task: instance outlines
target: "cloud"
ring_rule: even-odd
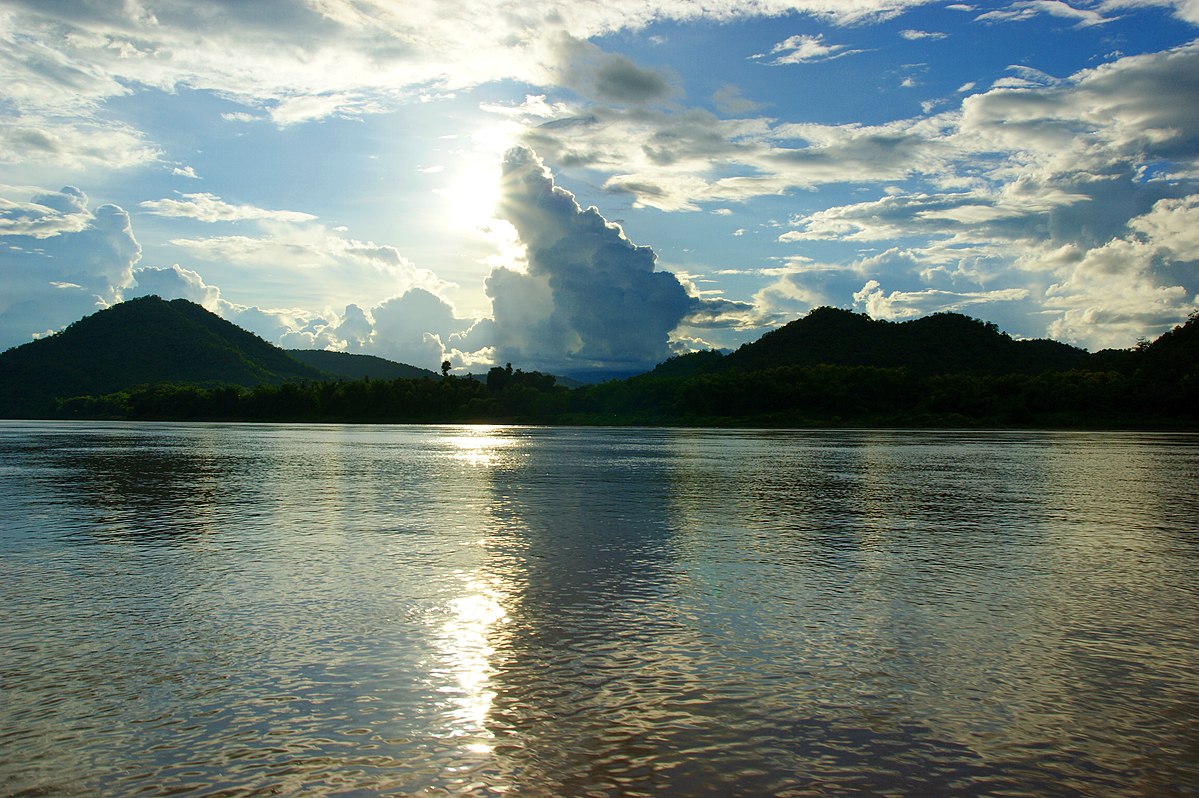
[[[729,115],[740,115],[754,112],[760,109],[762,105],[743,96],[740,88],[732,84],[724,84],[712,94],[713,104],[719,112]]]
[[[202,305],[207,309],[224,316],[232,306],[222,300],[219,288],[206,284],[200,274],[176,264],[169,267],[147,267],[134,270],[133,275],[136,284],[125,292],[126,299],[142,296],[155,295],[167,300],[181,298]]]
[[[1129,228],[1143,236],[1147,242],[1171,260],[1193,262],[1199,259],[1199,194],[1180,198],[1158,200],[1149,212],[1130,221]]]
[[[129,126],[118,122],[44,116],[39,114],[19,113],[0,118],[0,162],[26,168],[52,166],[56,172],[72,171],[92,168],[125,169],[154,162],[162,156],[160,150],[145,140],[144,135]],[[0,89],[0,101],[4,90]]]
[[[562,35],[553,45],[556,63],[553,67],[557,81],[590,98],[603,101],[638,105],[665,99],[672,91],[670,84],[663,75],[653,70],[641,68],[624,56],[605,52],[593,43]]]
[[[1007,289],[979,292],[954,292],[929,288],[912,292],[896,291],[886,294],[877,280],[871,279],[853,297],[855,305],[874,318],[891,320],[913,318],[939,312],[958,312],[970,306],[1000,302],[1009,302],[1027,299],[1030,292],[1026,289]]]
[[[472,326],[473,320],[458,318],[451,305],[441,298],[426,290],[417,288],[386,301],[371,309],[373,328],[370,338],[359,345],[358,351],[374,354],[425,368],[436,369],[448,352],[451,344]]]
[[[900,32],[900,36],[905,39],[910,41],[931,40],[938,40],[947,38],[947,34],[940,32],[931,32],[912,29],[905,29]]]
[[[176,218],[188,218],[206,222],[229,222],[250,220],[255,221],[271,220],[289,222],[302,222],[317,219],[313,215],[301,212],[268,210],[246,205],[232,205],[224,202],[216,195],[209,193],[180,194],[181,200],[167,199],[140,202],[140,207],[155,215]]]
[[[1130,238],[1118,238],[1094,249],[1065,248],[1059,253],[1056,273],[1061,279],[1046,290],[1044,306],[1058,314],[1049,327],[1049,334],[1059,339],[1093,347],[1127,347],[1139,336],[1153,337],[1166,331],[1199,307],[1193,276],[1189,287],[1168,278],[1178,275],[1165,270],[1155,246]]]
[[[128,214],[120,207],[106,203],[90,212],[86,195],[77,188],[68,186],[57,192],[41,192],[27,198],[0,200],[0,349],[24,343],[36,336],[58,329],[120,298],[121,291],[133,283],[132,268],[141,257],[141,248],[133,234]]]
[[[499,359],[549,369],[649,367],[669,356],[668,335],[697,304],[673,274],[655,271],[655,256],[648,247],[636,246],[625,237],[620,227],[605,220],[594,207],[582,210],[573,195],[556,185],[542,161],[530,150],[521,148],[508,152],[503,165],[501,213],[513,226],[525,248],[525,272],[503,267],[495,269],[485,283],[493,305],[494,345]]]
[[[1102,7],[1107,10],[1128,9],[1134,10],[1146,7],[1159,7],[1171,9],[1175,16],[1184,21],[1199,25],[1199,4],[1193,0],[1104,0]]]
[[[262,230],[247,234],[171,238],[170,243],[194,259],[225,275],[235,270],[243,282],[258,283],[273,300],[286,306],[317,307],[355,303],[365,306],[416,287],[439,293],[450,285],[429,270],[416,266],[394,246],[356,239],[343,228],[330,229],[307,214],[287,211],[267,211],[247,206],[231,206],[207,195],[162,207],[183,218],[198,218],[204,221],[250,221]]]
[[[1025,21],[1043,14],[1076,22],[1076,27],[1085,27],[1104,24],[1112,20],[1098,11],[1076,8],[1060,0],[1019,0],[1006,8],[983,13],[977,16],[975,20],[997,22]]]
[[[567,116],[527,129],[523,140],[552,162],[587,167],[611,174],[603,184],[605,190],[633,194],[634,207],[651,207],[666,211],[697,211],[707,202],[737,202],[835,182],[874,182],[901,179],[915,173],[941,171],[947,154],[939,120],[903,121],[875,126],[780,123],[768,118],[721,119],[706,110],[639,109],[636,113],[620,109],[594,107],[585,115]]]
[[[47,238],[66,233],[79,233],[91,223],[91,216],[87,209],[87,198],[79,189],[69,186],[56,193],[48,193],[35,196],[29,201],[14,201],[0,197],[0,236],[26,236],[37,239]]]
[[[774,46],[769,52],[751,56],[755,59],[770,59],[766,62],[772,65],[789,65],[831,60],[858,53],[863,51],[850,49],[845,45],[825,43],[823,34],[810,35],[800,34],[790,37]]]

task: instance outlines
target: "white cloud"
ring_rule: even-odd
[[[134,270],[133,275],[136,284],[124,293],[126,299],[142,296],[155,295],[167,300],[181,298],[201,305],[215,313],[226,315],[229,303],[223,302],[219,288],[207,284],[199,273],[176,264],[166,268],[148,267]]]
[[[976,292],[955,292],[929,288],[917,291],[893,291],[886,294],[877,280],[871,279],[858,291],[852,295],[855,305],[874,318],[891,320],[913,318],[939,312],[959,312],[970,306],[1028,299],[1030,292],[1026,289],[1006,289]]]
[[[1192,262],[1199,260],[1199,193],[1182,198],[1161,200],[1154,204],[1150,212],[1131,220],[1128,227],[1143,235],[1151,245],[1173,260]]]
[[[1174,15],[1180,19],[1199,26],[1199,3],[1195,0],[1103,0],[1102,6],[1105,10],[1138,9],[1149,7],[1158,7],[1171,9]]]
[[[1025,21],[1043,14],[1075,22],[1077,27],[1085,27],[1104,24],[1112,20],[1098,11],[1077,8],[1059,0],[1019,0],[1004,8],[977,15],[976,20],[999,22]]]
[[[850,49],[845,45],[825,43],[823,34],[810,35],[800,34],[790,37],[774,46],[769,53],[764,53],[751,56],[755,59],[769,59],[770,65],[789,65],[830,60],[862,52],[863,51]]]
[[[47,4],[39,0],[9,0],[0,27],[0,95],[22,114],[48,120],[50,114],[95,122],[104,101],[147,87],[170,91],[186,88],[212,91],[243,104],[246,110],[223,113],[226,120],[246,122],[267,118],[282,126],[333,116],[355,116],[385,109],[390,104],[506,79],[546,86],[555,75],[572,74],[600,98],[635,103],[662,97],[669,86],[661,76],[616,55],[599,53],[586,40],[622,30],[639,30],[651,22],[706,17],[722,21],[803,12],[837,25],[886,19],[932,0],[729,0],[702,5],[674,0],[615,0],[598,5],[539,0],[513,5],[477,0],[448,4],[426,0],[399,4],[324,0],[318,3],[183,3],[170,0],[99,4],[76,0]],[[561,61],[563,38],[580,43],[568,64]],[[42,130],[43,135],[62,138],[62,130]]]
[[[78,188],[67,186],[59,192],[36,195],[27,201],[14,201],[0,197],[0,236],[26,236],[36,239],[43,239],[66,233],[77,233],[89,225],[92,218],[86,207],[87,198]],[[9,186],[0,190],[12,191]]]
[[[178,218],[188,218],[206,222],[263,221],[268,220],[288,222],[302,222],[317,219],[312,214],[294,211],[267,210],[248,205],[232,205],[225,202],[216,195],[209,193],[180,194],[181,200],[167,199],[141,202],[140,207],[155,215]]]
[[[263,235],[235,235],[171,239],[171,244],[188,252],[193,258],[224,269],[231,267],[246,271],[247,279],[268,282],[270,295],[278,301],[290,305],[304,306],[323,305],[331,302],[368,304],[381,296],[390,296],[416,287],[441,293],[448,285],[430,271],[416,266],[394,247],[355,239],[316,223],[295,224],[271,222]]]
[[[947,34],[940,32],[934,32],[911,29],[905,29],[900,32],[900,36],[905,39],[910,41],[931,40],[938,40],[947,38]]]
[[[1119,238],[1089,250],[1077,249],[1064,253],[1057,271],[1061,279],[1047,289],[1043,306],[1058,314],[1049,327],[1049,334],[1055,338],[1096,348],[1107,347],[1121,348],[1130,346],[1139,336],[1153,337],[1167,331],[1199,306],[1193,283],[1190,288],[1176,283],[1162,274],[1155,246],[1127,238]]]
[[[157,147],[147,142],[142,134],[127,125],[116,122],[55,117],[19,113],[0,118],[0,162],[24,167],[51,166],[59,173],[98,168],[107,169],[125,169],[157,161],[161,154]],[[0,101],[4,91],[0,89]]]

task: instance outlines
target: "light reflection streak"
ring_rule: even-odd
[[[501,426],[483,426],[469,428],[469,434],[454,435],[447,438],[447,442],[454,450],[452,458],[476,466],[495,466],[512,446],[516,445],[516,440],[503,434],[508,428]]]
[[[498,673],[494,663],[509,639],[503,628],[509,621],[508,608],[517,593],[508,575],[490,559],[488,549],[491,520],[484,511],[475,519],[457,519],[456,525],[468,525],[483,532],[482,537],[464,543],[461,563],[456,573],[458,587],[446,606],[448,616],[440,626],[438,637],[439,653],[444,664],[440,674],[444,681],[439,689],[446,697],[443,719],[447,725],[446,738],[463,753],[466,764],[455,770],[470,771],[479,768],[491,772],[485,776],[476,770],[475,777],[482,777],[493,791],[504,792],[508,786],[496,781],[493,760],[494,734],[488,727],[488,720],[496,694],[491,680]],[[518,455],[519,439],[511,435],[508,428],[500,426],[463,427],[443,439],[448,447],[447,458],[484,471],[478,477],[485,480],[491,471],[502,467]]]

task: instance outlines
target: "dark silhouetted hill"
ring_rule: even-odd
[[[651,377],[685,377],[721,369],[725,357],[721,352],[714,350],[705,350],[674,356],[661,363],[647,374]]]
[[[1084,350],[1049,340],[1015,341],[992,324],[954,313],[942,313],[903,322],[878,321],[862,314],[824,306],[748,344],[719,361],[712,359],[710,365],[716,368],[755,371],[784,366],[808,366],[825,365],[906,368],[921,374],[962,373],[987,374],[1034,373],[1083,367],[1090,355]]]
[[[285,350],[288,355],[300,362],[332,376],[354,380],[367,378],[374,380],[413,379],[441,377],[436,372],[374,356],[322,350],[293,350]]]
[[[11,417],[38,416],[53,408],[55,399],[81,395],[101,395],[141,385],[163,383],[259,385],[306,379],[327,379],[327,375],[290,357],[286,352],[191,302],[180,299],[168,301],[152,296],[129,300],[79,320],[57,334],[0,353],[0,415]]]

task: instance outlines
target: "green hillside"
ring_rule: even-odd
[[[167,383],[259,385],[306,379],[327,379],[323,373],[290,357],[282,350],[193,303],[180,299],[169,301],[150,296],[121,303],[79,320],[57,334],[0,353],[0,415],[11,417],[36,416],[53,407],[53,399],[81,395],[101,395],[143,384]]]
[[[320,350],[292,350],[285,350],[288,355],[302,363],[332,376],[354,380],[367,378],[377,380],[434,378],[441,376],[433,371],[385,359],[377,356]]]

